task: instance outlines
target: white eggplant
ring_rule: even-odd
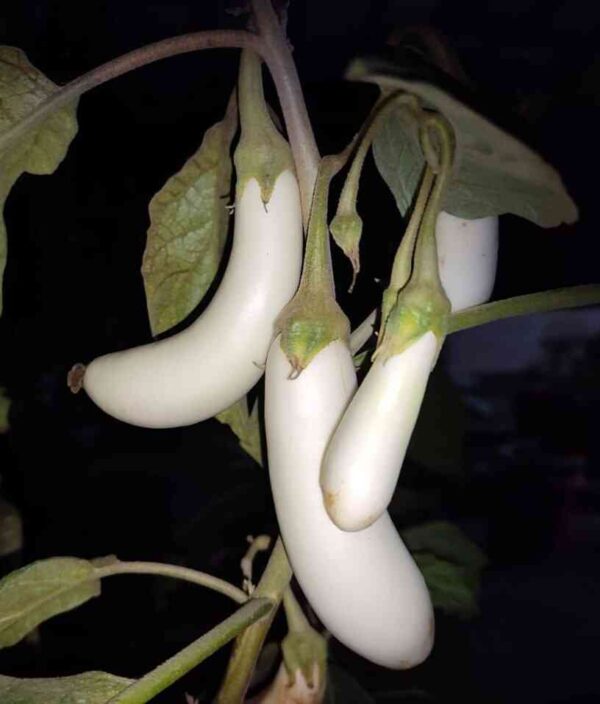
[[[262,376],[267,353],[274,334],[274,320],[296,291],[301,270],[303,241],[301,207],[296,176],[287,169],[278,176],[269,203],[263,204],[259,184],[255,178],[248,179],[236,204],[233,247],[224,277],[212,301],[200,317],[182,332],[157,342],[100,357],[87,366],[82,384],[94,402],[110,415],[129,423],[143,427],[162,428],[189,425],[209,418],[224,410],[248,392]]]
[[[344,531],[359,531],[370,525],[385,511],[392,497],[418,415],[430,373],[438,353],[439,342],[431,330],[399,354],[376,359],[333,435],[324,459],[321,475],[321,484],[326,508],[333,522]],[[441,283],[454,311],[480,304],[488,300],[492,292],[496,271],[498,240],[498,220],[496,216],[467,221],[441,211],[436,222],[437,255]]]
[[[437,354],[438,345],[436,335],[429,331],[401,353],[386,359],[376,359],[343,416],[328,445],[321,471],[321,485],[325,507],[332,521],[341,529],[347,531],[360,531],[378,519],[390,503],[419,412],[429,376]]]
[[[489,301],[493,289],[496,275],[498,244],[498,218],[493,216],[469,220],[459,218],[442,211],[438,217],[436,225],[436,234],[440,279],[451,304],[453,312]]]
[[[319,473],[324,452],[331,435],[356,387],[356,377],[351,354],[345,343],[337,339],[322,349],[296,379],[290,379],[293,370],[277,339],[271,345],[266,368],[265,412],[269,468],[274,500],[281,532],[288,556],[298,581],[311,605],[328,630],[345,645],[373,662],[391,668],[403,669],[417,665],[427,657],[433,644],[434,626],[433,610],[425,582],[387,513],[370,527],[358,533],[340,531],[330,520],[324,508],[319,482]]]

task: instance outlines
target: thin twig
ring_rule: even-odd
[[[492,322],[502,319],[517,316],[590,305],[600,304],[600,285],[582,285],[529,294],[502,300],[478,306],[455,313],[450,317],[448,333],[451,333]]]
[[[210,589],[225,595],[241,604],[248,600],[247,594],[242,590],[228,582],[212,575],[182,566],[162,563],[137,561],[127,562],[116,561],[116,562],[97,568],[95,576],[99,578],[125,574],[140,574],[164,576],[190,582]]]
[[[284,592],[283,597],[283,604],[289,631],[297,633],[312,630],[312,628],[303,610],[297,600],[291,586],[288,586]]]
[[[252,598],[229,617],[188,646],[142,677],[120,693],[109,700],[108,704],[143,704],[153,698],[187,673],[236,636],[242,631],[266,616],[275,609],[272,601],[265,598]]]
[[[237,640],[228,664],[227,670],[217,698],[217,704],[241,704],[244,700],[246,692],[265,638],[274,617],[277,609],[273,608],[269,615],[248,628],[244,632]],[[291,579],[292,572],[280,537],[276,543],[264,573],[252,597],[267,597],[278,606],[283,594]]]
[[[38,124],[53,112],[71,103],[87,91],[117,77],[143,66],[168,57],[204,49],[221,48],[250,48],[262,54],[262,43],[259,37],[249,32],[236,30],[212,30],[192,33],[170,38],[139,48],[101,65],[70,82],[53,93],[49,98],[42,102],[26,117],[0,136],[0,152],[15,143],[29,130]]]

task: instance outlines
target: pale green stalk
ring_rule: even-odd
[[[291,579],[292,573],[281,539],[278,538],[266,568],[253,594],[253,600],[262,597],[267,597],[274,606],[266,617],[245,630],[237,640],[230,658],[225,676],[216,700],[217,704],[239,704],[243,702],[263,644],[284,592],[288,586]]]
[[[141,561],[123,562],[117,560],[97,568],[94,577],[103,578],[117,575],[132,574],[155,575],[178,579],[211,589],[228,597],[241,604],[246,602],[248,597],[245,592],[226,581],[206,573],[177,565]]]
[[[232,615],[188,646],[109,700],[108,704],[143,704],[156,696],[199,664],[243,631],[257,622],[268,617],[275,609],[273,602],[265,598],[252,598]]]
[[[503,319],[518,316],[584,306],[600,304],[600,285],[583,285],[550,290],[510,298],[477,306],[454,313],[450,317],[448,327],[448,333],[456,332]]]
[[[73,102],[79,97],[91,89],[138,68],[162,59],[203,49],[222,48],[251,48],[260,53],[262,46],[260,38],[250,32],[230,30],[211,30],[187,34],[163,40],[132,51],[108,62],[86,73],[60,88],[44,101],[39,104],[28,116],[0,135],[0,152],[13,145],[29,130],[40,124],[47,116]]]

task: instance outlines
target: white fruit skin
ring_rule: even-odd
[[[270,478],[279,525],[288,556],[298,581],[311,605],[328,630],[343,644],[373,662],[389,668],[404,669],[417,665],[427,657],[433,644],[434,624],[432,605],[424,580],[387,513],[369,528],[357,533],[342,532],[332,523],[324,508],[319,482],[319,475],[323,454],[332,433],[356,387],[356,377],[351,355],[346,345],[340,341],[333,342],[320,352],[295,380],[289,378],[292,369],[276,338],[271,347],[266,368],[265,413]]]
[[[393,496],[408,445],[418,416],[430,373],[436,357],[438,345],[436,335],[429,331],[404,351],[385,360],[376,359],[352,400],[335,431],[327,448],[321,471],[321,485],[326,509],[332,521],[341,529],[347,531],[360,531],[373,523],[385,511]]]
[[[296,176],[285,170],[277,179],[269,203],[264,206],[256,179],[250,179],[236,205],[233,248],[224,277],[212,301],[202,315],[184,331],[163,340],[135,348],[102,356],[87,366],[84,378],[84,388],[97,405],[109,414],[130,424],[151,428],[164,428],[189,425],[207,419],[224,410],[248,392],[262,376],[267,353],[274,334],[274,320],[296,291],[301,269],[303,240],[300,198]]]
[[[451,303],[453,312],[483,303],[489,300],[493,289],[496,275],[498,244],[498,218],[494,216],[470,220],[462,219],[441,211],[436,222],[436,235],[440,276],[443,287]]]

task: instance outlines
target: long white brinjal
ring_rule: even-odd
[[[272,123],[264,102],[258,57],[243,52],[239,96],[242,135],[235,156],[237,182],[233,247],[224,277],[212,301],[200,317],[182,332],[157,342],[99,357],[86,367],[82,385],[95,403],[112,416],[129,423],[145,427],[162,428],[189,425],[209,418],[224,410],[246,394],[262,376],[269,346],[274,336],[274,323],[281,310],[294,294],[300,278],[303,240],[300,196],[289,147]]]
[[[487,218],[472,225],[439,211],[451,171],[453,143],[450,126],[439,116],[431,116],[427,123],[437,131],[440,161],[430,194],[431,172],[427,167],[407,231],[395,258],[389,287],[384,295],[383,330],[373,363],[335,431],[326,452],[321,472],[321,484],[324,504],[331,519],[339,528],[348,531],[361,531],[378,519],[391,501],[418,416],[431,372],[446,334],[447,317],[451,310],[467,303],[473,305],[492,291],[497,246],[495,218]],[[459,299],[461,277],[464,295]],[[414,234],[416,238],[413,252],[412,243]]]
[[[327,448],[321,478],[324,504],[331,519],[340,528],[346,531],[359,531],[370,525],[386,510],[396,486],[400,469],[418,417],[428,380],[438,349],[438,340],[432,332],[428,332],[399,354],[387,359],[376,359],[343,417]]]
[[[424,661],[432,648],[434,633],[433,611],[425,581],[386,512],[366,530],[355,533],[344,532],[335,526],[325,511],[319,481],[322,458],[329,439],[356,388],[356,377],[351,354],[345,342],[336,339],[319,352],[297,378],[292,378],[294,370],[276,338],[270,349],[266,371],[265,412],[270,479],[280,528],[288,556],[299,583],[311,605],[328,630],[345,645],[373,662],[391,668],[410,668]]]

